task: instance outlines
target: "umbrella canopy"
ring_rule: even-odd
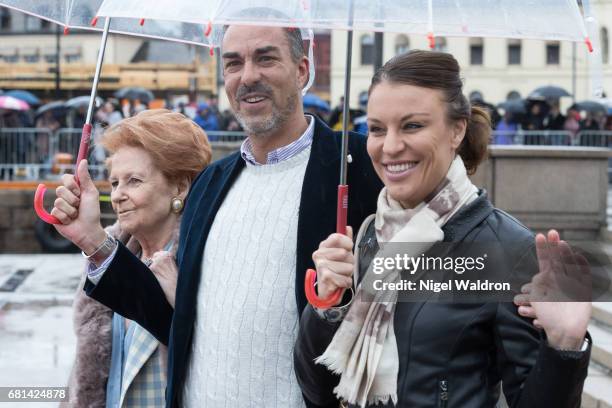
[[[200,0],[160,0],[153,2],[142,0],[104,0],[98,12],[100,16],[141,18],[192,23],[205,25],[210,22],[217,25],[230,24],[244,24],[312,28],[395,32],[444,36],[458,36],[524,38],[582,41],[588,36],[577,1],[542,0],[538,1],[498,0],[491,3],[471,0],[447,0],[425,1],[387,0],[383,1],[361,0],[292,0],[211,0],[204,2]]]
[[[87,107],[89,103],[90,99],[90,95],[84,95],[82,96],[74,97],[65,102],[64,106],[68,109],[77,109],[81,107]],[[103,101],[101,97],[95,97],[95,107],[98,108],[102,105]]]
[[[46,104],[38,108],[35,113],[35,117],[38,117],[46,112],[51,111],[53,111],[54,115],[63,114],[67,109],[67,108],[64,101],[55,101]]]
[[[558,99],[562,97],[567,97],[572,95],[564,89],[560,87],[556,86],[544,86],[538,88],[533,91],[528,95],[527,99],[541,100],[552,99]]]
[[[317,109],[329,112],[330,108],[329,104],[322,99],[318,96],[309,92],[308,94],[304,95],[303,100],[303,106]]]
[[[120,89],[114,93],[114,97],[118,99],[124,99],[135,100],[137,99],[144,103],[148,104],[148,103],[155,98],[152,92],[144,88],[140,87],[126,87]]]
[[[30,107],[28,103],[22,100],[12,97],[13,96],[2,95],[0,98],[0,109],[11,110],[22,111],[26,111],[30,109]]]
[[[8,91],[3,95],[8,95],[26,102],[31,105],[40,105],[41,103],[40,99],[30,92],[25,90],[10,90],[12,91]]]
[[[592,113],[601,113],[606,114],[608,110],[606,106],[601,103],[594,101],[583,101],[573,104],[569,109],[574,109],[578,111],[584,111]]]
[[[521,114],[526,113],[526,107],[525,100],[521,99],[512,99],[501,103],[496,106],[501,109],[507,112],[514,114]]]
[[[102,22],[95,24],[96,13],[103,1],[101,0],[0,0],[0,5],[9,8],[26,13],[33,16],[53,22],[64,27],[64,33],[68,33],[70,29],[98,30],[102,31]],[[151,21],[139,25],[139,21],[127,18],[114,18],[108,32],[126,34],[151,38],[168,39],[181,42],[206,46],[210,46],[210,39],[205,34],[201,25],[171,21]]]

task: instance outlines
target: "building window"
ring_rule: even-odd
[[[470,65],[483,65],[483,54],[484,50],[483,41],[481,38],[472,38],[470,41]]]
[[[445,37],[436,37],[435,40],[434,50],[436,51],[443,52],[447,52],[447,41]]]
[[[520,40],[513,40],[508,43],[508,65],[520,65],[521,63],[521,44]]]
[[[547,43],[546,46],[546,61],[547,65],[559,65],[560,63],[560,46],[559,42],[553,42],[551,43]]]
[[[64,57],[66,63],[72,63],[77,62],[81,60],[81,55],[79,54],[66,54]]]
[[[397,55],[405,53],[409,51],[409,40],[407,36],[402,34],[401,34],[396,37],[395,42],[395,55]]]
[[[608,31],[606,27],[602,27],[600,31],[601,50],[602,56],[602,61],[604,64],[608,64],[610,60],[609,59],[609,54],[610,50],[609,39]]]
[[[57,60],[56,55],[57,54],[48,54],[44,56],[44,58],[45,62],[50,63],[56,63]]]
[[[374,36],[366,34],[361,37],[360,41],[361,55],[361,65],[372,65],[374,62]]]
[[[0,8],[0,30],[10,30],[11,26],[11,16],[9,10],[5,8]]]
[[[31,55],[26,55],[23,57],[25,62],[28,63],[38,63],[40,60],[40,58],[38,54],[33,54]]]

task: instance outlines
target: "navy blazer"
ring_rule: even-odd
[[[175,310],[170,306],[158,282],[149,269],[135,256],[120,243],[115,257],[97,285],[86,282],[85,287],[87,294],[128,319],[135,320],[164,344],[168,344],[168,381],[166,398],[168,407],[178,407],[189,360],[201,273],[202,259],[207,237],[215,217],[227,193],[246,164],[238,152],[212,164],[193,181],[182,218],[177,258],[179,272],[176,293]],[[315,118],[315,128],[310,156],[305,173],[301,196],[298,221],[295,297],[299,315],[307,304],[304,289],[305,270],[313,265],[311,257],[321,241],[336,230],[336,206],[339,178],[341,147],[341,133],[333,131],[321,121]],[[366,137],[352,132],[349,138],[349,151],[353,160],[348,166],[349,199],[348,224],[357,229],[368,215],[375,212],[377,198],[382,185],[374,171],[366,151]],[[307,406],[317,406],[307,401]]]

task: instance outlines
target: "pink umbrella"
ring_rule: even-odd
[[[0,96],[0,109],[13,110],[22,111],[26,111],[30,109],[30,105],[26,102],[16,98],[9,96]]]

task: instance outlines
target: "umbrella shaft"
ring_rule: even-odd
[[[341,155],[340,184],[345,186],[347,183],[347,166],[349,121],[350,113],[350,84],[352,51],[353,31],[349,30],[347,34],[347,53],[346,57],[345,80],[343,114],[342,146]]]
[[[110,24],[110,18],[106,16],[105,20],[102,38],[101,41],[94,77],[87,113],[86,120],[86,124],[91,124],[92,120],[93,112],[99,79],[103,62],[106,45]]]

